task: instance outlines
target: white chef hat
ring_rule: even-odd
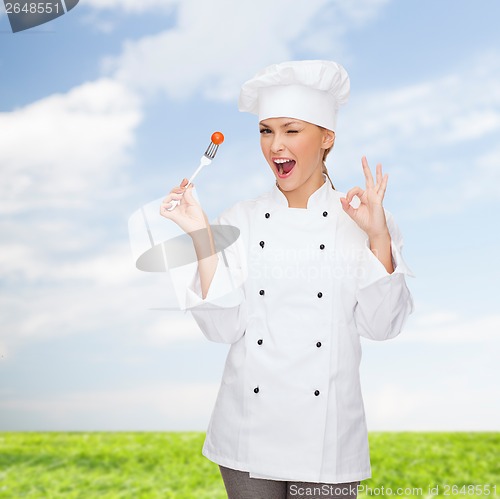
[[[347,102],[350,89],[349,77],[345,69],[339,64],[332,61],[312,60],[286,62],[271,65],[258,72],[254,77],[243,84],[239,99],[239,110],[259,115],[259,121],[270,118],[281,117],[295,118],[315,124],[331,130],[335,130],[339,106]]]

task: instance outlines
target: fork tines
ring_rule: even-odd
[[[212,160],[213,160],[215,156],[218,149],[219,145],[215,145],[212,141],[203,155]]]

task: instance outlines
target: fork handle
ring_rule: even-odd
[[[201,160],[200,158],[200,163],[198,167],[189,180],[184,189],[187,189],[194,179],[198,174],[204,166],[209,165],[212,161],[204,156],[202,156]],[[174,210],[179,204],[181,200],[174,200],[173,199],[171,207],[170,207],[166,210],[170,211]],[[182,195],[184,194],[183,192]]]

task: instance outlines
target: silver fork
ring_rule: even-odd
[[[188,181],[187,186],[186,184],[185,189],[187,189],[194,179],[196,177],[203,167],[209,165],[215,157],[218,149],[219,145],[211,142],[204,154],[200,159],[200,163],[198,167],[191,177]],[[172,200],[172,206],[167,211],[172,211],[180,202],[180,200]]]

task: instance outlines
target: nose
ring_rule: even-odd
[[[271,152],[276,153],[283,150],[284,148],[281,134],[275,132],[271,146]]]

